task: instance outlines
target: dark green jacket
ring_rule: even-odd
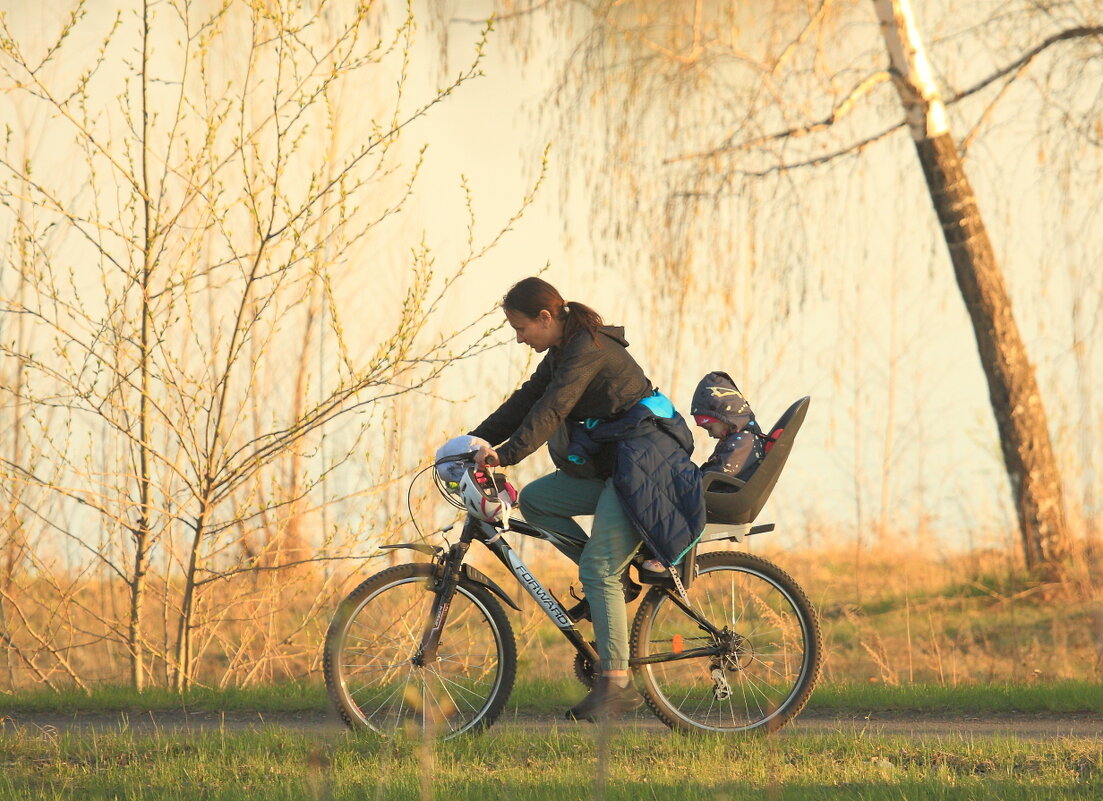
[[[538,450],[566,420],[579,421],[589,418],[610,419],[629,409],[652,392],[653,388],[643,371],[626,350],[623,327],[603,326],[598,329],[597,343],[586,331],[579,331],[564,345],[550,348],[532,376],[493,413],[469,434],[502,444],[496,449],[503,466],[515,464]]]

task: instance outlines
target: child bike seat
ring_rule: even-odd
[[[746,483],[722,472],[709,472],[702,475],[708,523],[747,524],[753,522],[770,495],[786,461],[797,433],[805,418],[811,397],[805,396],[795,402],[785,411],[772,428],[765,448],[766,456]]]

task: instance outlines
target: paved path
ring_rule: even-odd
[[[1069,737],[1103,740],[1103,716],[1083,714],[1044,714],[960,715],[901,713],[873,713],[866,715],[842,715],[832,712],[805,711],[794,723],[782,730],[781,734],[850,732],[855,734],[966,738],[1011,736],[1039,740]],[[186,731],[244,731],[276,726],[295,731],[331,736],[343,734],[345,727],[331,714],[315,712],[287,713],[218,713],[172,710],[155,712],[50,714],[14,713],[0,717],[0,734],[37,734],[68,731],[108,731],[126,729],[142,734],[179,733]],[[549,716],[518,716],[505,712],[494,728],[542,730],[582,726]],[[640,712],[634,720],[627,720],[621,725],[660,734],[668,730],[658,720]]]

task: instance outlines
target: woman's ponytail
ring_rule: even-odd
[[[597,312],[590,307],[577,301],[570,301],[565,304],[564,309],[566,313],[564,320],[564,342],[568,341],[580,330],[585,330],[597,344],[597,328],[603,324],[603,319]]]

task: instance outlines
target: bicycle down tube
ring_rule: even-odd
[[[552,592],[541,583],[509,544],[500,536],[503,532],[494,530],[494,535],[482,541],[486,546],[506,567],[575,648],[596,663],[598,658],[595,649],[577,628],[568,611]],[[578,561],[569,551],[581,554],[583,544],[553,532],[547,531],[518,520],[510,520],[510,530],[550,542],[567,555]]]

